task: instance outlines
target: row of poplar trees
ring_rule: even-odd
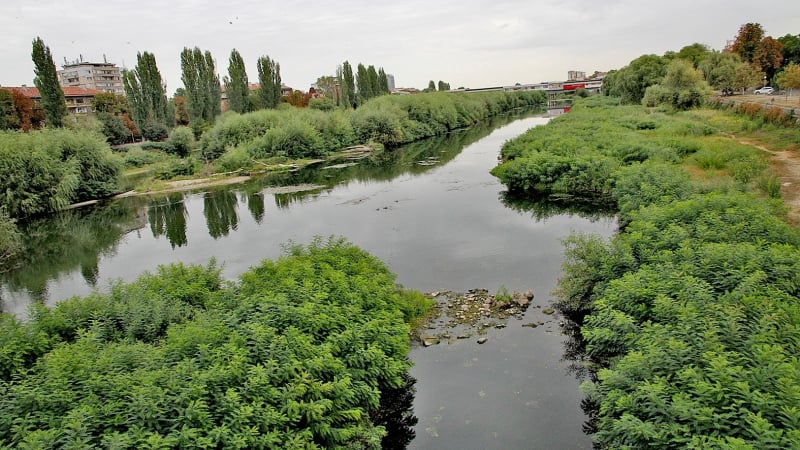
[[[349,61],[345,61],[342,65],[337,68],[337,77],[339,81],[341,94],[337,97],[337,103],[342,106],[355,108],[372,98],[389,93],[388,82],[386,74],[382,67],[377,70],[373,65],[366,67],[359,62],[355,76]]]

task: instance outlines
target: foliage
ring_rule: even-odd
[[[618,71],[610,72],[607,77],[603,79],[603,92],[607,95],[620,97],[624,103],[628,103],[637,104],[641,102],[648,87],[660,82],[665,73],[667,63],[666,59],[655,55],[642,55]]]
[[[438,87],[438,91],[442,92],[443,91],[448,91],[450,90],[450,86],[449,83],[444,82],[441,80],[439,80],[437,85]]]
[[[152,141],[161,141],[167,138],[169,131],[167,127],[163,123],[157,122],[149,122],[141,128],[142,137],[147,140]]]
[[[8,90],[4,89],[0,89],[0,130],[16,129],[19,121],[15,108],[13,94]]]
[[[39,91],[41,98],[41,103],[46,119],[46,123],[50,126],[55,127],[59,127],[63,126],[67,111],[66,102],[63,91],[59,83],[56,68],[49,47],[45,45],[41,38],[38,37],[34,39],[32,46],[32,56],[35,74],[34,83]]]
[[[187,158],[169,158],[157,166],[154,170],[154,175],[156,179],[165,180],[170,180],[177,177],[193,175],[197,170],[196,163],[194,160]]]
[[[700,64],[698,68],[703,74],[709,85],[716,89],[720,90],[725,94],[733,94],[734,90],[740,89],[743,91],[747,89],[758,85],[762,82],[763,74],[752,65],[741,60],[738,55],[733,53],[719,52],[711,52]]]
[[[117,157],[113,155],[108,146],[99,136],[67,130],[50,129],[27,133],[13,132],[0,132],[0,205],[13,217],[23,217],[58,210],[72,203],[108,196],[119,191],[118,179],[121,165]]]
[[[710,90],[701,73],[693,67],[691,63],[683,60],[678,59],[669,63],[663,80],[659,83],[648,87],[642,100],[643,105],[651,107],[662,105],[679,110],[685,110],[702,106],[709,94]]]
[[[409,386],[407,352],[409,327],[403,319],[404,297],[394,283],[394,277],[381,262],[345,242],[331,239],[287,248],[287,255],[274,262],[266,261],[242,275],[239,282],[228,287],[222,280],[219,269],[212,263],[205,267],[168,265],[127,285],[115,285],[109,294],[69,300],[51,308],[37,307],[29,323],[22,323],[7,315],[1,319],[3,356],[0,406],[5,413],[0,420],[0,444],[7,446],[70,446],[181,447],[188,446],[258,448],[377,448],[389,425],[378,411],[388,391]]]
[[[134,148],[126,151],[123,157],[123,162],[126,167],[141,167],[155,163],[163,159],[164,155],[160,154],[140,148]]]
[[[295,109],[259,111],[242,115],[229,113],[221,116],[213,128],[203,135],[201,142],[201,153],[205,159],[212,160],[238,147],[242,148],[254,158],[267,158],[272,156],[317,157],[355,144],[372,142],[392,146],[411,142],[469,126],[493,116],[519,107],[544,105],[546,98],[542,92],[523,92],[464,94],[432,94],[409,96],[383,96],[371,100],[354,111],[322,111],[311,108],[304,110]]]
[[[313,109],[317,109],[323,111],[332,111],[335,107],[334,101],[328,97],[320,97],[318,98],[313,98],[309,100],[309,107]]]
[[[357,106],[356,101],[356,88],[355,79],[350,62],[345,61],[337,72],[338,79],[342,80],[341,84],[343,105],[346,108],[354,108]]]
[[[235,49],[233,49],[229,58],[228,75],[224,80],[226,94],[231,110],[240,113],[248,112],[249,108],[248,98],[249,92],[249,83],[243,59],[240,53]]]
[[[281,87],[280,64],[276,61],[274,61],[267,56],[263,56],[258,59],[257,64],[258,76],[260,87],[258,92],[261,101],[262,107],[269,109],[276,108],[280,102],[281,94]]]
[[[578,102],[570,112],[507,143],[501,151],[505,162],[494,171],[513,190],[533,196],[551,193],[583,194],[582,177],[593,173],[598,165],[611,163],[617,167],[604,182],[604,190],[593,195],[611,194],[620,208],[621,231],[610,242],[595,236],[574,235],[566,240],[566,260],[556,294],[559,311],[580,324],[580,338],[585,346],[585,362],[596,373],[583,384],[587,405],[598,405],[590,425],[599,448],[790,448],[800,447],[798,404],[800,400],[800,282],[800,234],[777,217],[782,207],[758,191],[766,163],[758,150],[732,142],[709,123],[730,129],[728,114],[698,110],[668,114],[615,104],[611,98],[593,97]]]
[[[789,33],[777,39],[782,45],[782,54],[784,67],[790,64],[800,64],[800,34],[796,35],[788,34]]]
[[[106,112],[99,112],[94,116],[103,124],[102,133],[105,137],[108,143],[112,145],[117,145],[127,143],[131,136],[130,130],[126,127],[124,122],[119,118]]]
[[[170,133],[168,141],[171,144],[168,153],[174,153],[180,157],[187,157],[193,148],[195,142],[194,133],[191,128],[184,126],[174,128]]]
[[[209,123],[213,122],[216,116],[220,114],[220,103],[221,95],[219,78],[215,71],[214,59],[209,51],[202,52],[198,47],[191,49],[184,47],[181,54],[182,79],[184,86],[184,94],[186,102],[187,111],[191,122],[202,120]]]
[[[137,53],[137,66],[131,71],[125,70],[122,75],[124,88],[136,127],[144,133],[144,128],[151,124],[159,124],[165,128],[169,122],[167,108],[167,102],[164,85],[153,54],[148,52]]]
[[[764,29],[759,23],[746,23],[740,27],[730,49],[733,53],[738,54],[744,61],[752,63],[755,62],[755,56],[759,46],[764,36]]]
[[[777,84],[783,89],[800,89],[800,64],[792,63],[785,67],[781,73],[778,76],[776,80]]]

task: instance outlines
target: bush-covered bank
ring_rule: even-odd
[[[398,145],[445,133],[452,130],[469,126],[487,118],[518,107],[546,105],[546,96],[542,91],[496,92],[473,94],[429,93],[410,95],[381,96],[370,100],[354,111],[326,111],[285,107],[274,110],[265,110],[241,115],[230,113],[220,117],[214,127],[201,137],[201,153],[206,160],[214,160],[264,158],[276,156],[287,156],[293,158],[319,157],[348,146],[373,142],[388,146]]]
[[[120,161],[111,151],[107,143],[100,136],[61,129],[44,129],[27,133],[8,131],[0,132],[0,205],[13,217],[23,217],[58,210],[72,203],[111,195],[119,191],[118,179],[121,167]]]
[[[26,324],[7,314],[1,317],[0,445],[18,448],[174,448],[192,446],[203,448],[379,448],[388,423],[414,425],[409,411],[378,423],[381,395],[391,390],[409,387],[407,352],[410,319],[424,312],[430,305],[420,294],[398,289],[393,276],[381,262],[343,240],[331,239],[288,248],[285,256],[276,261],[266,261],[242,275],[237,283],[224,283],[214,263],[205,267],[170,264],[129,284],[114,285],[109,294],[70,299],[51,308],[37,306]]]
[[[566,242],[567,260],[557,293],[559,310],[580,322],[587,361],[595,375],[583,385],[593,420],[589,427],[601,448],[800,448],[800,283],[800,232],[780,220],[781,205],[762,190],[765,163],[755,151],[720,136],[714,117],[701,110],[668,115],[639,107],[614,106],[615,100],[594,98],[574,108],[571,113],[508,143],[502,151],[506,162],[494,171],[512,190],[532,196],[558,194],[607,197],[618,203],[623,229],[610,243],[594,236],[574,236]]]

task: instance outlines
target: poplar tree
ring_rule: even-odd
[[[209,51],[202,52],[199,47],[192,49],[184,48],[181,54],[182,80],[184,84],[188,111],[191,122],[201,120],[211,123],[220,112],[221,93],[219,79],[216,73],[213,57]]]
[[[389,92],[388,84],[388,80],[385,72],[382,66],[378,71],[378,83],[380,90],[378,91],[382,94],[388,94]]]
[[[439,80],[438,83],[438,91],[448,91],[450,90],[450,86],[449,83],[444,82],[441,80]]]
[[[341,82],[342,90],[342,97],[347,108],[356,108],[356,93],[354,76],[351,65],[348,61],[345,61],[342,66]]]
[[[367,73],[369,82],[371,89],[371,98],[379,96],[383,94],[384,89],[380,85],[379,76],[374,66],[370,65],[367,69]]]
[[[224,78],[227,98],[231,109],[236,112],[241,113],[247,112],[249,104],[248,102],[249,88],[249,84],[243,59],[239,52],[234,48],[231,52],[228,69],[228,76]]]
[[[362,104],[373,96],[372,93],[372,83],[370,82],[369,75],[367,70],[363,64],[359,63],[357,67],[356,79],[358,103]]]
[[[260,84],[259,95],[265,108],[275,108],[279,104],[281,96],[281,87],[280,66],[278,62],[272,60],[267,56],[263,56],[258,59],[257,64],[259,83]]]
[[[40,37],[36,37],[33,41],[32,46],[32,58],[34,65],[34,70],[35,74],[34,83],[39,91],[41,98],[41,105],[44,111],[47,125],[54,127],[61,127],[67,114],[67,110],[65,97],[58,80],[56,69],[49,47],[45,45]]]
[[[434,81],[430,79],[427,90],[433,92],[437,91],[436,90],[436,85]]]
[[[145,51],[137,54],[137,65],[132,71],[123,70],[123,82],[129,106],[133,114],[133,119],[137,127],[142,132],[147,125],[157,124],[166,128],[167,120],[167,102],[164,85],[153,54]]]

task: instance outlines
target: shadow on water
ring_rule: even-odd
[[[607,220],[614,219],[617,213],[617,207],[612,199],[593,199],[569,198],[553,196],[546,196],[535,198],[523,198],[517,197],[506,191],[500,193],[500,201],[507,207],[518,212],[529,213],[537,222],[546,220],[556,216],[565,215],[576,215],[592,222],[600,220]]]

